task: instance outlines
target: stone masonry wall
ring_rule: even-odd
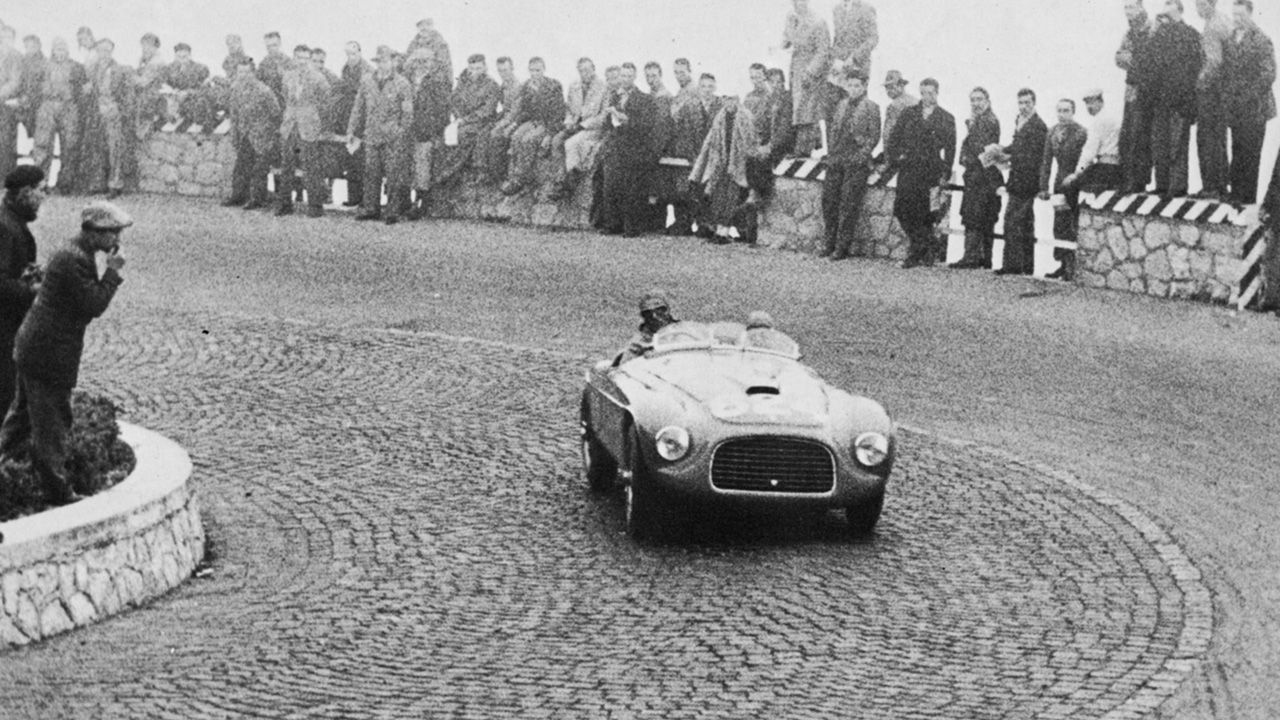
[[[1241,258],[1248,229],[1237,225],[1200,223],[1162,218],[1098,211],[1083,206],[1080,221],[1077,282],[1087,287],[1121,290],[1163,298],[1188,299],[1224,303],[1228,301],[1244,276],[1246,264]]]
[[[146,602],[174,588],[190,576],[204,556],[205,537],[195,496],[187,484],[191,466],[184,452],[159,436],[141,431],[150,437],[138,450],[138,467],[121,485],[71,506],[3,524],[5,540],[0,546],[0,650],[29,644],[100,620]],[[172,448],[159,459],[149,455],[147,444],[159,440]]]
[[[208,197],[225,197],[230,193],[232,171],[235,159],[234,147],[229,133],[215,134],[155,131],[140,143],[138,158],[139,189],[143,192]]]

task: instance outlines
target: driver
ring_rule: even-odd
[[[639,300],[639,309],[643,321],[639,327],[638,332],[632,339],[627,347],[620,355],[616,364],[621,364],[644,355],[653,349],[653,337],[659,330],[678,321],[672,317],[666,295],[663,291],[654,289],[644,294]]]

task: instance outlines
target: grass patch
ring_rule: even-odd
[[[92,495],[113,486],[128,476],[135,466],[133,449],[120,439],[117,417],[123,410],[107,398],[77,391],[72,396],[73,424],[67,447],[67,469],[75,491],[83,495]],[[42,484],[27,457],[7,459],[0,463],[0,522],[43,511],[50,507],[44,495]]]

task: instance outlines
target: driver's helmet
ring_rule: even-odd
[[[774,328],[774,322],[772,318],[767,312],[758,310],[750,313],[747,319],[746,326],[748,330],[755,329]]]
[[[640,298],[639,305],[639,309],[641,313],[648,311],[656,310],[660,308],[670,308],[665,293],[660,290],[654,289],[647,292]]]

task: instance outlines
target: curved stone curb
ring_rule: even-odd
[[[121,422],[121,438],[133,448],[137,461],[134,471],[117,486],[72,505],[0,524],[4,539],[0,546],[0,650],[23,645],[98,621],[152,599],[183,583],[203,558],[205,538],[195,494],[188,481],[192,472],[191,460],[183,449],[160,434]]]
[[[1213,632],[1213,604],[1209,589],[1202,581],[1201,574],[1178,544],[1159,526],[1133,505],[1089,484],[1070,474],[1043,464],[1026,460],[1010,453],[973,442],[954,439],[900,422],[899,428],[945,443],[992,456],[1008,463],[1020,465],[1067,485],[1100,505],[1107,507],[1136,529],[1156,552],[1168,570],[1181,594],[1185,623],[1179,636],[1176,648],[1159,672],[1151,676],[1140,689],[1119,706],[1103,716],[1103,720],[1130,720],[1148,716],[1173,695],[1191,674],[1208,649]]]

